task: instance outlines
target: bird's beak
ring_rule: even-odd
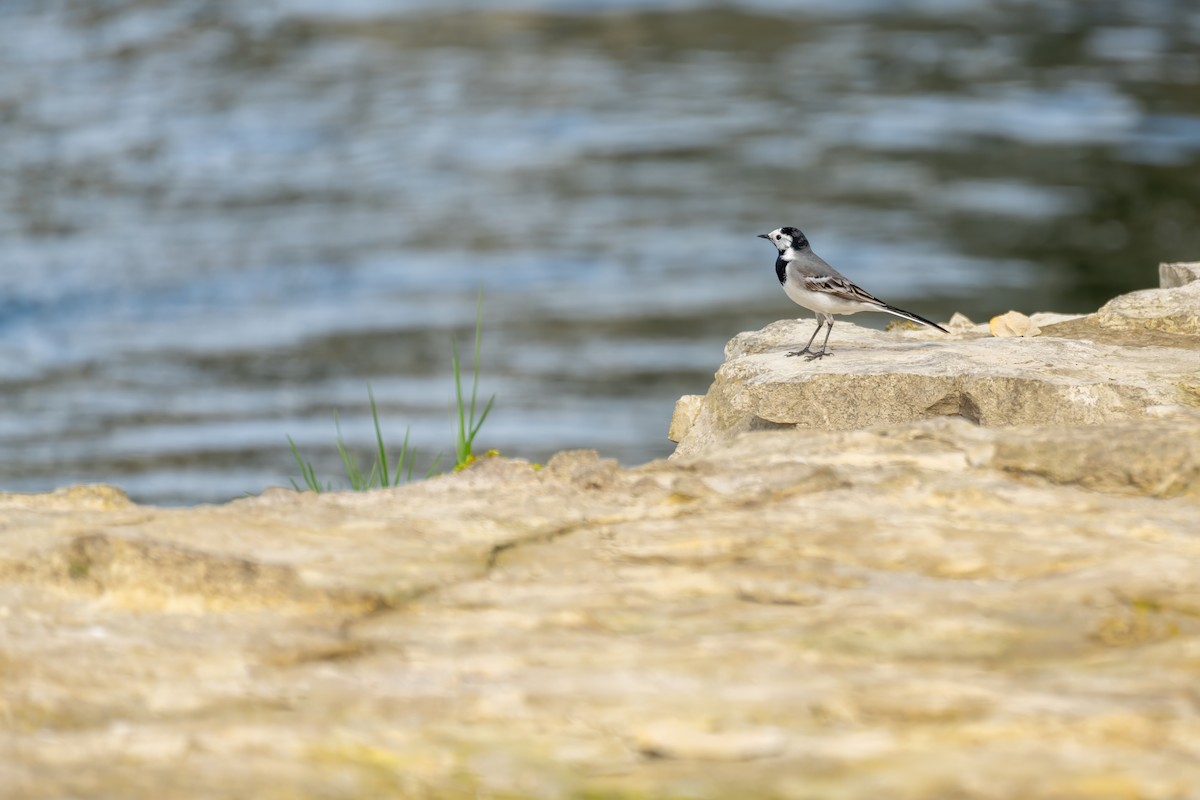
[[[757,238],[769,239],[769,234],[760,234],[756,236],[758,237]]]

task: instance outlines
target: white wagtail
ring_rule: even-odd
[[[778,280],[788,297],[801,306],[815,312],[818,324],[810,340],[802,350],[787,352],[788,357],[804,355],[808,361],[832,355],[827,346],[835,315],[844,315],[867,311],[885,312],[948,332],[939,325],[917,315],[886,304],[852,282],[813,252],[807,239],[798,228],[787,226],[759,236],[773,243],[778,251],[775,267]],[[820,351],[811,351],[811,345],[823,326],[828,328]]]

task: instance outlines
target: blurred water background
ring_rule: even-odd
[[[1154,285],[1157,261],[1200,258],[1200,3],[1157,0],[1046,3],[1021,0],[857,0],[394,2],[383,0],[0,0],[0,490],[41,490],[85,480],[117,483],[141,501],[171,504],[226,500],[296,476],[285,438],[290,433],[326,477],[338,475],[332,414],[339,409],[346,440],[365,449],[372,441],[365,386],[373,385],[388,438],[398,441],[407,425],[425,456],[451,444],[450,338],[469,348],[478,286],[486,293],[481,392],[498,400],[478,444],[538,460],[563,447],[593,447],[630,465],[670,453],[664,432],[676,397],[705,391],[730,336],[799,313],[776,285],[771,248],[753,235],[784,224],[802,226],[820,253],[887,301],[939,320],[958,309],[979,320],[1008,309],[1090,311],[1116,293]]]

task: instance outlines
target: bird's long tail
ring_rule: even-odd
[[[910,312],[882,303],[880,303],[879,310],[919,323],[938,329],[945,333],[950,332],[938,324]]]

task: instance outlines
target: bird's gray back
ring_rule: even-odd
[[[803,276],[822,277],[834,277],[849,281],[843,275],[810,249],[806,248],[805,250],[798,252],[792,262],[794,271]]]

